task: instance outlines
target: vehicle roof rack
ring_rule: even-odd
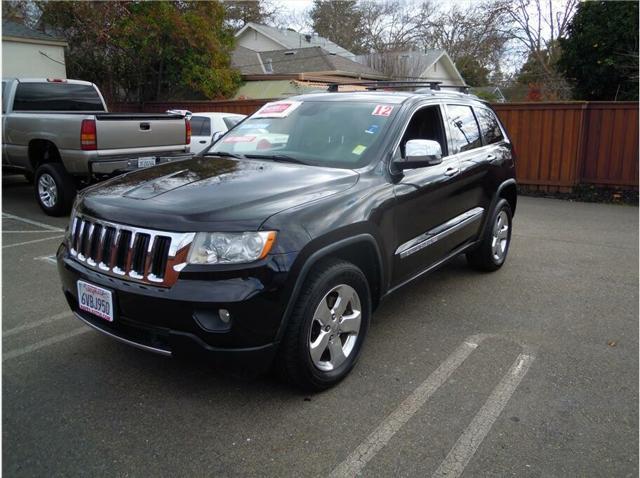
[[[464,86],[442,85],[442,81],[404,81],[386,80],[384,81],[360,82],[338,83],[329,84],[327,91],[330,92],[338,92],[340,86],[361,86],[370,91],[374,91],[382,89],[404,89],[427,88],[432,91],[439,91],[443,88],[451,88],[468,95],[470,87],[466,85]],[[426,91],[418,91],[423,93]]]

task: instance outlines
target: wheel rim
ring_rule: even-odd
[[[357,292],[350,286],[342,284],[333,288],[325,295],[316,308],[310,329],[309,338],[309,351],[314,366],[323,371],[329,371],[334,370],[344,363],[354,351],[361,325],[361,303]]]
[[[509,238],[509,221],[507,213],[503,210],[498,213],[493,229],[492,246],[492,255],[494,260],[499,263],[504,260],[507,251]]]
[[[47,173],[43,173],[40,177],[38,181],[38,189],[39,197],[42,203],[47,207],[52,207],[56,205],[57,199],[57,187],[55,181],[52,176]]]

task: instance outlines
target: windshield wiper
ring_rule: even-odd
[[[240,154],[221,151],[222,152],[210,152],[204,153],[204,156],[213,156],[230,157],[238,159],[245,159],[245,156]]]
[[[258,154],[248,154],[244,157],[251,159],[261,159],[270,160],[278,162],[285,162],[297,164],[308,165],[308,164],[296,158],[287,155],[279,154],[266,155]]]

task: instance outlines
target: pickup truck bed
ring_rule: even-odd
[[[73,80],[34,80],[12,79],[3,81],[3,168],[23,171],[27,177],[32,177],[36,183],[36,199],[45,212],[53,216],[68,213],[77,188],[131,170],[189,157],[190,124],[184,116],[176,114],[109,113],[97,87],[91,83]]]

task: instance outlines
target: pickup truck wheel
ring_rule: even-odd
[[[47,214],[53,216],[61,216],[69,213],[76,193],[76,187],[72,178],[67,172],[62,164],[56,163],[46,163],[41,165],[36,169],[34,180],[35,197],[42,210]]]
[[[479,246],[475,249],[467,254],[467,261],[473,268],[484,271],[494,271],[500,268],[505,262],[509,248],[511,238],[512,226],[512,213],[510,205],[505,199],[500,199],[493,211],[492,215],[489,219]]]
[[[355,364],[368,329],[371,312],[371,302],[368,282],[360,269],[350,263],[336,260],[324,263],[319,267],[312,271],[306,280],[289,321],[279,352],[276,365],[277,370],[282,378],[306,390],[317,391],[326,389],[338,383],[348,374]]]

